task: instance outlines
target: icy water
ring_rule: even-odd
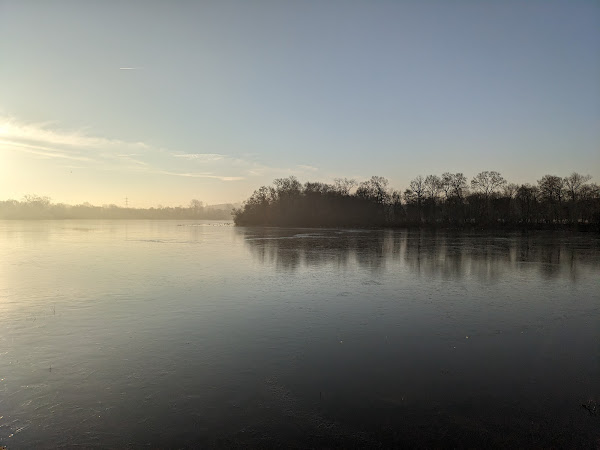
[[[412,231],[237,228],[228,223],[179,221],[0,221],[0,444],[10,449],[36,448],[341,447],[597,447],[600,442],[600,370],[600,236],[596,234],[528,233],[497,234]]]

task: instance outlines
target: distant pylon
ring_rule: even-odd
[[[126,207],[128,207],[128,198],[126,195],[125,199]]]

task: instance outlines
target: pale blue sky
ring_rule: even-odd
[[[386,176],[394,188],[403,189],[415,175],[459,171],[470,177],[482,170],[498,170],[511,182],[534,182],[547,172],[567,176],[572,170],[590,174],[600,183],[600,1],[180,1],[0,1],[0,199],[19,198],[28,192],[51,196],[54,201],[122,204],[126,194],[136,206],[185,204],[193,197],[209,203],[244,200],[258,186],[292,173],[302,180],[330,181],[340,176],[362,179],[375,175]]]

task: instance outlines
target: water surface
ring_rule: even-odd
[[[465,446],[594,447],[600,443],[600,417],[581,406],[600,403],[600,240],[597,234],[521,233],[502,234],[388,230],[332,230],[260,228],[235,228],[230,223],[182,221],[0,221],[0,444],[9,448],[110,447],[314,447]]]

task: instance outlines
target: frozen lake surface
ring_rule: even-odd
[[[12,448],[64,448],[303,447],[596,447],[600,444],[600,405],[600,238],[599,234],[521,233],[498,234],[438,231],[239,228],[218,221],[0,221],[0,444]]]

